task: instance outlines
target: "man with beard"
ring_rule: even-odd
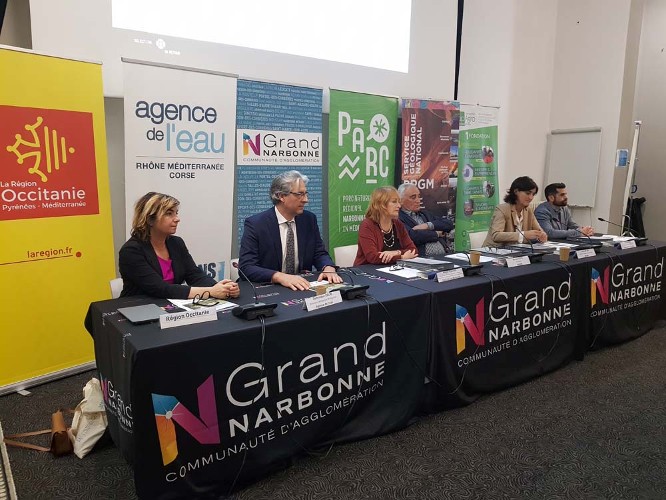
[[[549,239],[565,239],[568,237],[593,236],[595,230],[590,226],[586,226],[580,227],[573,219],[568,205],[568,197],[566,187],[564,183],[554,183],[546,186],[544,192],[547,201],[545,201],[538,206],[535,211],[536,218],[542,228],[547,234]]]
[[[273,179],[270,189],[270,195],[274,207],[246,219],[241,244],[239,259],[239,267],[251,281],[278,283],[294,290],[308,290],[311,283],[300,274],[311,272],[314,268],[320,272],[317,281],[326,280],[330,283],[341,283],[342,281],[331,258],[325,248],[319,231],[316,215],[303,209],[308,202],[307,177],[296,170],[282,173]]]

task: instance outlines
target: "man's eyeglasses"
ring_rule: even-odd
[[[291,192],[290,190],[289,194],[293,195],[299,199],[301,199],[304,197],[308,197],[308,193],[309,194],[307,191],[301,192]]]
[[[193,298],[192,305],[193,308],[200,307],[209,307],[217,305],[220,301],[218,299],[211,297],[210,292],[206,291],[201,294],[198,294]]]

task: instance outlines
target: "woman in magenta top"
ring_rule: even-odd
[[[411,259],[418,255],[417,250],[406,229],[399,219],[400,204],[398,191],[394,187],[386,186],[378,188],[373,191],[365,217],[360,226],[358,238],[358,250],[354,266],[365,264],[386,264],[393,263],[400,259]]]
[[[223,299],[239,297],[240,291],[238,285],[230,280],[223,280],[219,282],[208,276],[196,265],[183,240],[175,235],[180,219],[178,213],[179,201],[173,197],[165,194],[150,192],[138,199],[135,205],[130,239],[124,244],[119,253],[119,269],[124,282],[121,297],[141,294],[161,298],[193,298],[208,291],[211,296]]]

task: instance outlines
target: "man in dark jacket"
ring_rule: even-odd
[[[443,217],[437,217],[425,210],[421,210],[421,198],[419,189],[413,184],[407,183],[398,186],[398,192],[401,198],[401,207],[399,217],[408,230],[410,237],[418,249],[419,256],[429,256],[450,253],[446,238],[446,233],[453,230],[454,226],[451,221]]]
[[[309,281],[302,276],[300,272],[311,272],[313,268],[320,272],[317,281],[326,280],[332,283],[341,283],[342,279],[336,272],[336,268],[324,246],[319,230],[315,214],[303,209],[308,202],[307,182],[308,178],[297,171],[287,171],[275,177],[270,188],[270,194],[274,207],[246,219],[240,248],[239,263],[240,268],[251,281],[278,283],[294,290],[307,290],[310,286]]]

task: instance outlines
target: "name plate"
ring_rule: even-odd
[[[465,277],[464,276],[463,269],[459,267],[452,269],[438,272],[436,275],[437,282],[445,282]]]
[[[528,256],[524,255],[526,256],[515,257],[511,258],[512,257],[507,257],[506,259],[506,263],[507,267],[511,268],[516,267],[527,265],[529,265],[531,262]]]
[[[160,316],[160,329],[171,328],[186,325],[200,323],[217,320],[217,312],[215,307],[202,307],[202,308],[190,311],[175,313],[164,314]]]
[[[626,240],[628,241],[623,241],[619,242],[619,248],[623,250],[631,248],[636,248],[636,241],[634,240]]]
[[[576,250],[575,253],[576,258],[579,259],[590,257],[594,257],[596,254],[595,250],[593,248],[590,248],[586,249]]]
[[[329,293],[327,293],[313,297],[307,298],[305,300],[305,305],[308,312],[327,307],[342,302],[342,298],[339,291],[336,290]]]

